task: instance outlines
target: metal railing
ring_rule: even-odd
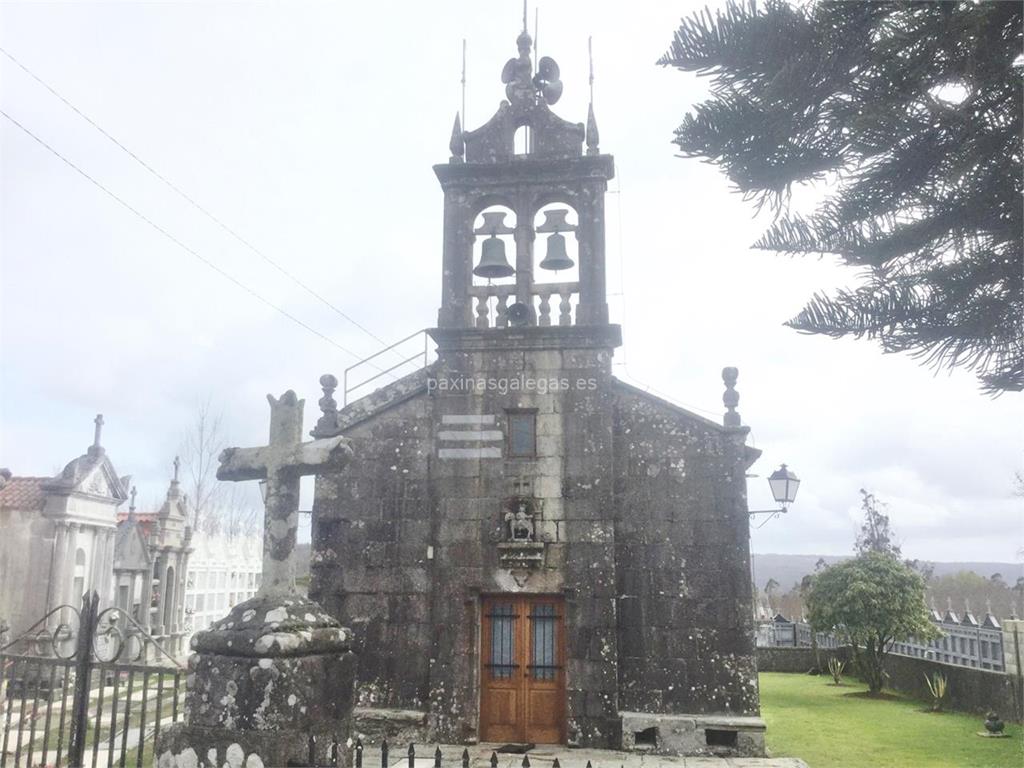
[[[349,397],[351,393],[417,360],[422,360],[421,367],[426,367],[429,351],[429,337],[425,329],[417,331],[402,339],[355,363],[344,370],[343,377],[343,406],[349,404]],[[420,336],[423,336],[423,348],[414,354],[387,368],[383,369],[372,363],[375,359]],[[377,373],[354,384],[350,385],[350,373],[368,365],[376,369]]]
[[[1002,630],[994,627],[933,620],[935,627],[942,633],[939,638],[925,642],[914,638],[891,642],[886,651],[894,654],[932,660],[954,665],[1002,672],[1006,670]],[[806,623],[775,620],[758,624],[756,631],[756,643],[758,647],[811,647],[811,626]],[[822,648],[833,648],[843,644],[843,640],[832,633],[817,632],[817,645]]]

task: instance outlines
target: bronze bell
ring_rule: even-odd
[[[545,257],[541,262],[539,266],[544,269],[556,271],[564,269],[568,269],[574,267],[574,261],[567,255],[564,235],[556,231],[548,237]]]
[[[473,270],[474,274],[483,278],[490,279],[507,277],[512,275],[516,272],[507,260],[504,241],[493,234],[483,242],[480,261]]]

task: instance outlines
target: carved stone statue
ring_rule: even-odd
[[[528,509],[528,505],[524,502],[518,502],[515,511],[508,511],[505,516],[505,521],[508,527],[509,541],[533,541],[535,536],[534,520],[533,516]]]

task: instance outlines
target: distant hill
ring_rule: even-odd
[[[814,571],[815,566],[819,559],[823,559],[830,565],[850,558],[849,556],[815,555],[754,554],[754,576],[757,588],[762,590],[769,579],[773,579],[779,584],[782,591],[787,591],[800,582],[803,576]],[[1013,585],[1018,577],[1024,576],[1024,563],[976,562],[943,562],[929,561],[934,567],[934,576],[941,576],[956,573],[960,571],[971,571],[987,579],[994,573],[1001,573],[1005,582]]]
[[[800,582],[804,575],[813,572],[819,559],[823,559],[830,565],[850,558],[848,556],[819,555],[754,554],[754,578],[758,590],[762,591],[769,579],[774,579],[780,586],[780,592],[784,593]],[[1007,585],[1015,585],[1017,578],[1024,576],[1024,564],[989,562],[930,562],[934,567],[934,576],[939,577],[964,571],[971,571],[986,579],[995,573],[1001,573]],[[309,577],[310,543],[297,543],[296,548],[296,559],[297,577],[306,582]]]

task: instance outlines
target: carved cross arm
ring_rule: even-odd
[[[280,471],[295,475],[308,475],[342,469],[353,453],[346,438],[339,436],[279,447],[274,445],[255,448],[226,448],[219,457],[220,464],[216,474],[218,480],[237,481],[267,479],[269,474]]]

